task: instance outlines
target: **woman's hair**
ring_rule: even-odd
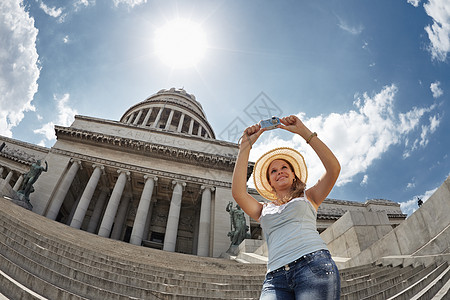
[[[279,159],[281,160],[287,163],[287,164],[291,170],[294,174],[295,177],[292,184],[290,193],[287,200],[290,200],[304,195],[305,187],[306,189],[306,184],[299,179],[295,173],[292,164],[288,161],[284,159]],[[270,174],[269,169],[271,168],[267,168],[267,172],[266,174],[268,182],[270,183]]]

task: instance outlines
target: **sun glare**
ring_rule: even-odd
[[[201,27],[197,24],[185,19],[176,19],[157,29],[155,33],[155,51],[163,63],[173,68],[186,68],[194,66],[201,60],[205,53],[207,46],[205,34]]]

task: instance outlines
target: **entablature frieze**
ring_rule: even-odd
[[[127,138],[110,135],[83,130],[66,127],[55,126],[55,130],[58,138],[65,136],[74,140],[83,140],[83,143],[87,143],[95,145],[102,144],[108,147],[123,151],[129,151],[153,157],[167,159],[185,163],[193,164],[204,167],[228,171],[233,172],[236,159],[234,156],[227,156],[215,154],[180,148],[174,146],[164,145]]]
[[[166,178],[172,180],[201,185],[204,185],[218,187],[231,188],[231,183],[218,180],[197,177],[180,174],[164,171],[147,168],[134,165],[131,165],[113,161],[90,156],[59,149],[52,148],[51,151],[53,153],[62,155],[70,157],[73,159],[78,159],[84,162],[91,164],[100,164],[106,167],[117,169],[126,170],[132,173],[138,173],[144,175],[142,176],[149,175],[156,177]]]

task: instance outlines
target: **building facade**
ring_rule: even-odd
[[[215,134],[207,119],[200,103],[184,89],[162,90],[127,110],[118,122],[86,116],[77,116],[70,127],[55,126],[57,141],[50,149],[7,138],[0,137],[0,142],[5,142],[6,146],[0,154],[0,177],[16,191],[32,163],[39,160],[48,162],[48,171],[41,174],[30,197],[34,212],[70,226],[102,236],[131,243],[170,251],[197,255],[218,257],[230,247],[230,240],[227,234],[230,229],[230,218],[225,208],[230,201],[234,202],[231,193],[231,179],[238,148],[237,144],[215,139]],[[372,200],[362,203],[327,199],[319,209],[318,230],[323,231],[348,210],[367,210],[386,211],[394,228],[405,218],[398,204],[385,200]],[[253,238],[262,239],[258,222],[248,220]],[[250,192],[260,201],[265,200],[250,188]],[[253,163],[249,163],[247,173],[251,174]]]

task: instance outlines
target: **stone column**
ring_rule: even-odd
[[[166,229],[164,241],[163,250],[174,252],[175,251],[179,219],[181,208],[181,204],[183,187],[186,186],[186,183],[173,180],[175,181],[171,182],[175,185],[174,187],[170,205],[169,213],[167,221]]]
[[[195,119],[191,118],[189,128],[188,134],[192,134],[194,122],[194,120]]]
[[[18,191],[23,181],[24,178],[23,175],[24,174],[20,175],[15,184],[13,188],[14,191]]]
[[[87,231],[91,233],[95,233],[98,223],[100,219],[107,196],[109,191],[107,188],[103,188],[101,191],[100,195],[97,200],[94,207],[94,210],[90,219],[88,226]]]
[[[104,169],[104,167],[100,165],[93,164],[94,170],[84,190],[71,222],[70,226],[74,228],[80,229],[88,208],[90,204],[91,200],[96,188],[101,175]]]
[[[211,216],[211,193],[215,189],[212,187],[208,187],[202,186],[201,189],[203,190],[202,195],[199,227],[198,240],[197,255],[200,256],[205,256],[205,257],[209,256],[210,240]]]
[[[157,177],[152,177],[148,175],[144,176],[145,181],[145,185],[141,196],[132,230],[130,241],[130,244],[141,245],[143,239],[143,235],[148,214],[151,201],[151,198],[153,191],[156,180],[157,182]]]
[[[142,110],[139,110],[138,114],[137,114],[136,118],[133,123],[133,125],[138,125],[138,123],[142,114]]]
[[[130,124],[132,119],[133,119],[134,115],[134,113],[133,113],[128,117],[127,121],[127,124]]]
[[[166,122],[165,130],[168,130],[169,129],[173,118],[174,112],[173,108],[170,112],[169,116]]]
[[[132,198],[132,194],[129,194],[125,195],[120,203],[114,223],[114,228],[112,229],[111,236],[112,239],[120,240],[120,239],[122,232],[123,225],[125,222],[127,216],[128,208],[130,202]]]
[[[2,167],[0,167],[0,178],[3,178],[3,172],[4,168]]]
[[[183,112],[182,115],[181,115],[177,129],[177,132],[181,132],[182,130],[183,125],[184,121],[185,114]]]
[[[199,126],[197,135],[200,136],[201,136],[202,131],[202,127],[200,124]]]
[[[118,170],[119,176],[115,185],[104,214],[99,230],[98,235],[104,237],[109,237],[111,230],[117,211],[122,194],[126,184],[127,178],[130,174],[130,172],[125,170]]]
[[[5,179],[5,181],[8,185],[9,183],[9,182],[11,179],[13,175],[13,171],[11,170],[10,170],[7,175]]]
[[[164,107],[161,107],[155,120],[151,127],[153,128],[157,128],[158,123],[159,123],[162,113],[164,109]]]
[[[152,112],[152,107],[150,108],[149,109],[146,115],[142,124],[140,125],[144,126],[147,126],[147,124]]]
[[[47,213],[46,217],[50,219],[55,220],[63,203],[69,189],[82,163],[78,160],[72,160],[72,164],[70,168],[64,177],[51,203]]]

